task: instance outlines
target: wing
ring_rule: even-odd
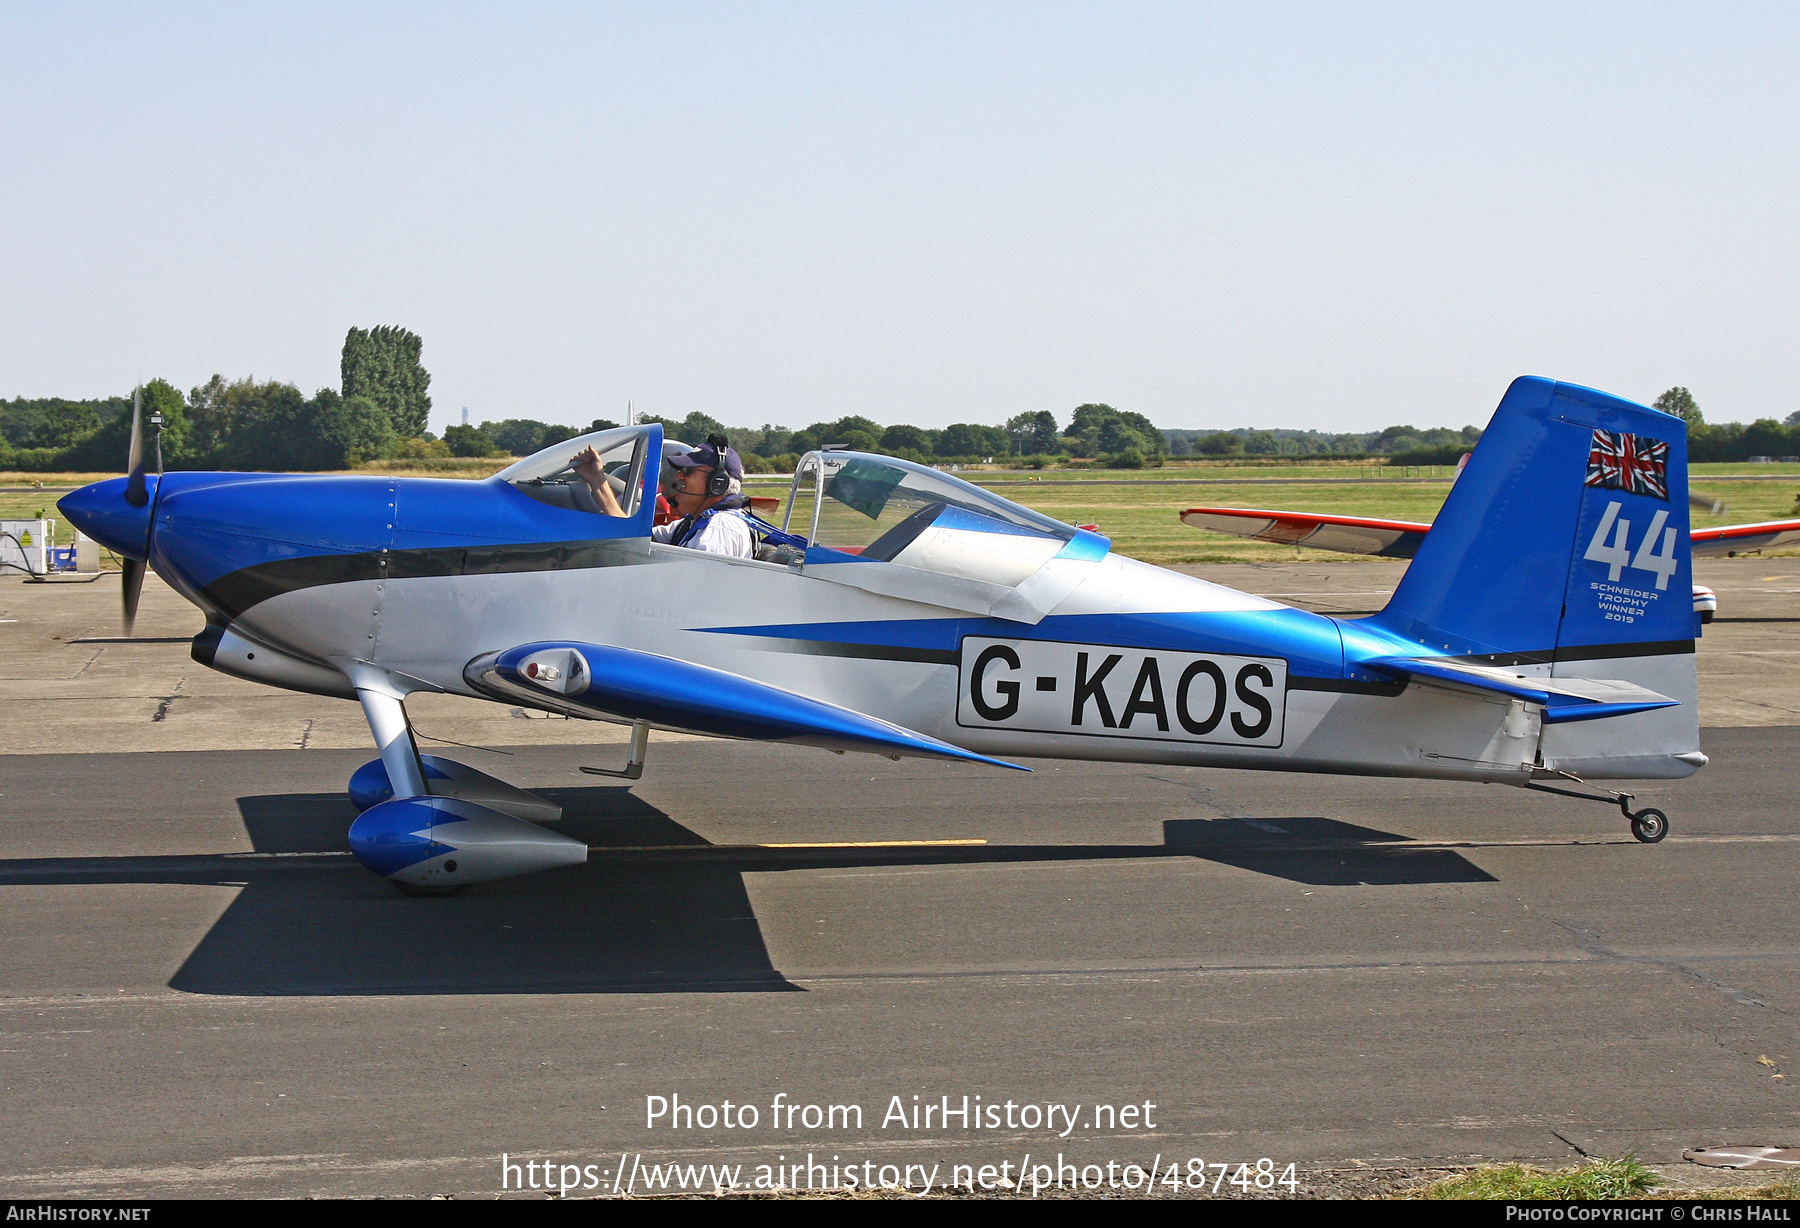
[[[486,696],[583,717],[647,722],[662,728],[726,737],[787,742],[834,750],[953,759],[1030,770],[967,750],[852,709],[807,697],[725,671],[655,654],[587,643],[539,642],[477,657],[464,670],[465,681]]]
[[[1692,555],[1696,557],[1719,557],[1800,543],[1800,519],[1785,520],[1691,530],[1690,535]]]
[[[1266,542],[1393,558],[1413,558],[1431,525],[1411,522],[1294,512],[1230,508],[1194,508],[1181,513],[1182,522],[1197,529],[1216,531]]]

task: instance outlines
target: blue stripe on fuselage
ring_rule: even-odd
[[[1104,644],[1158,650],[1284,657],[1297,675],[1336,678],[1345,677],[1343,644],[1336,621],[1301,609],[1285,609],[1252,611],[1182,612],[1049,616],[1034,625],[983,617],[689,628],[697,632],[888,647],[955,651],[964,636]]]

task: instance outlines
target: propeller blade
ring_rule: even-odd
[[[138,606],[147,566],[146,561],[125,556],[121,560],[122,568],[123,618],[123,634],[128,637],[133,634]]]
[[[133,507],[142,507],[149,501],[146,487],[140,389],[134,389],[132,413],[132,427],[128,457],[128,481],[124,497]],[[141,584],[141,569],[138,577]]]

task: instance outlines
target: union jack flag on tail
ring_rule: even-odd
[[[1666,442],[1635,434],[1594,429],[1585,482],[1585,486],[1618,490],[1668,500],[1667,473],[1669,446]]]

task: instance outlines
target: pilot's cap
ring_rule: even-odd
[[[721,467],[720,454],[717,445],[709,443],[687,453],[674,455],[668,458],[670,464],[680,470],[698,467],[717,469]],[[744,472],[741,459],[735,449],[727,446],[723,455],[723,469],[732,480],[741,480]]]

